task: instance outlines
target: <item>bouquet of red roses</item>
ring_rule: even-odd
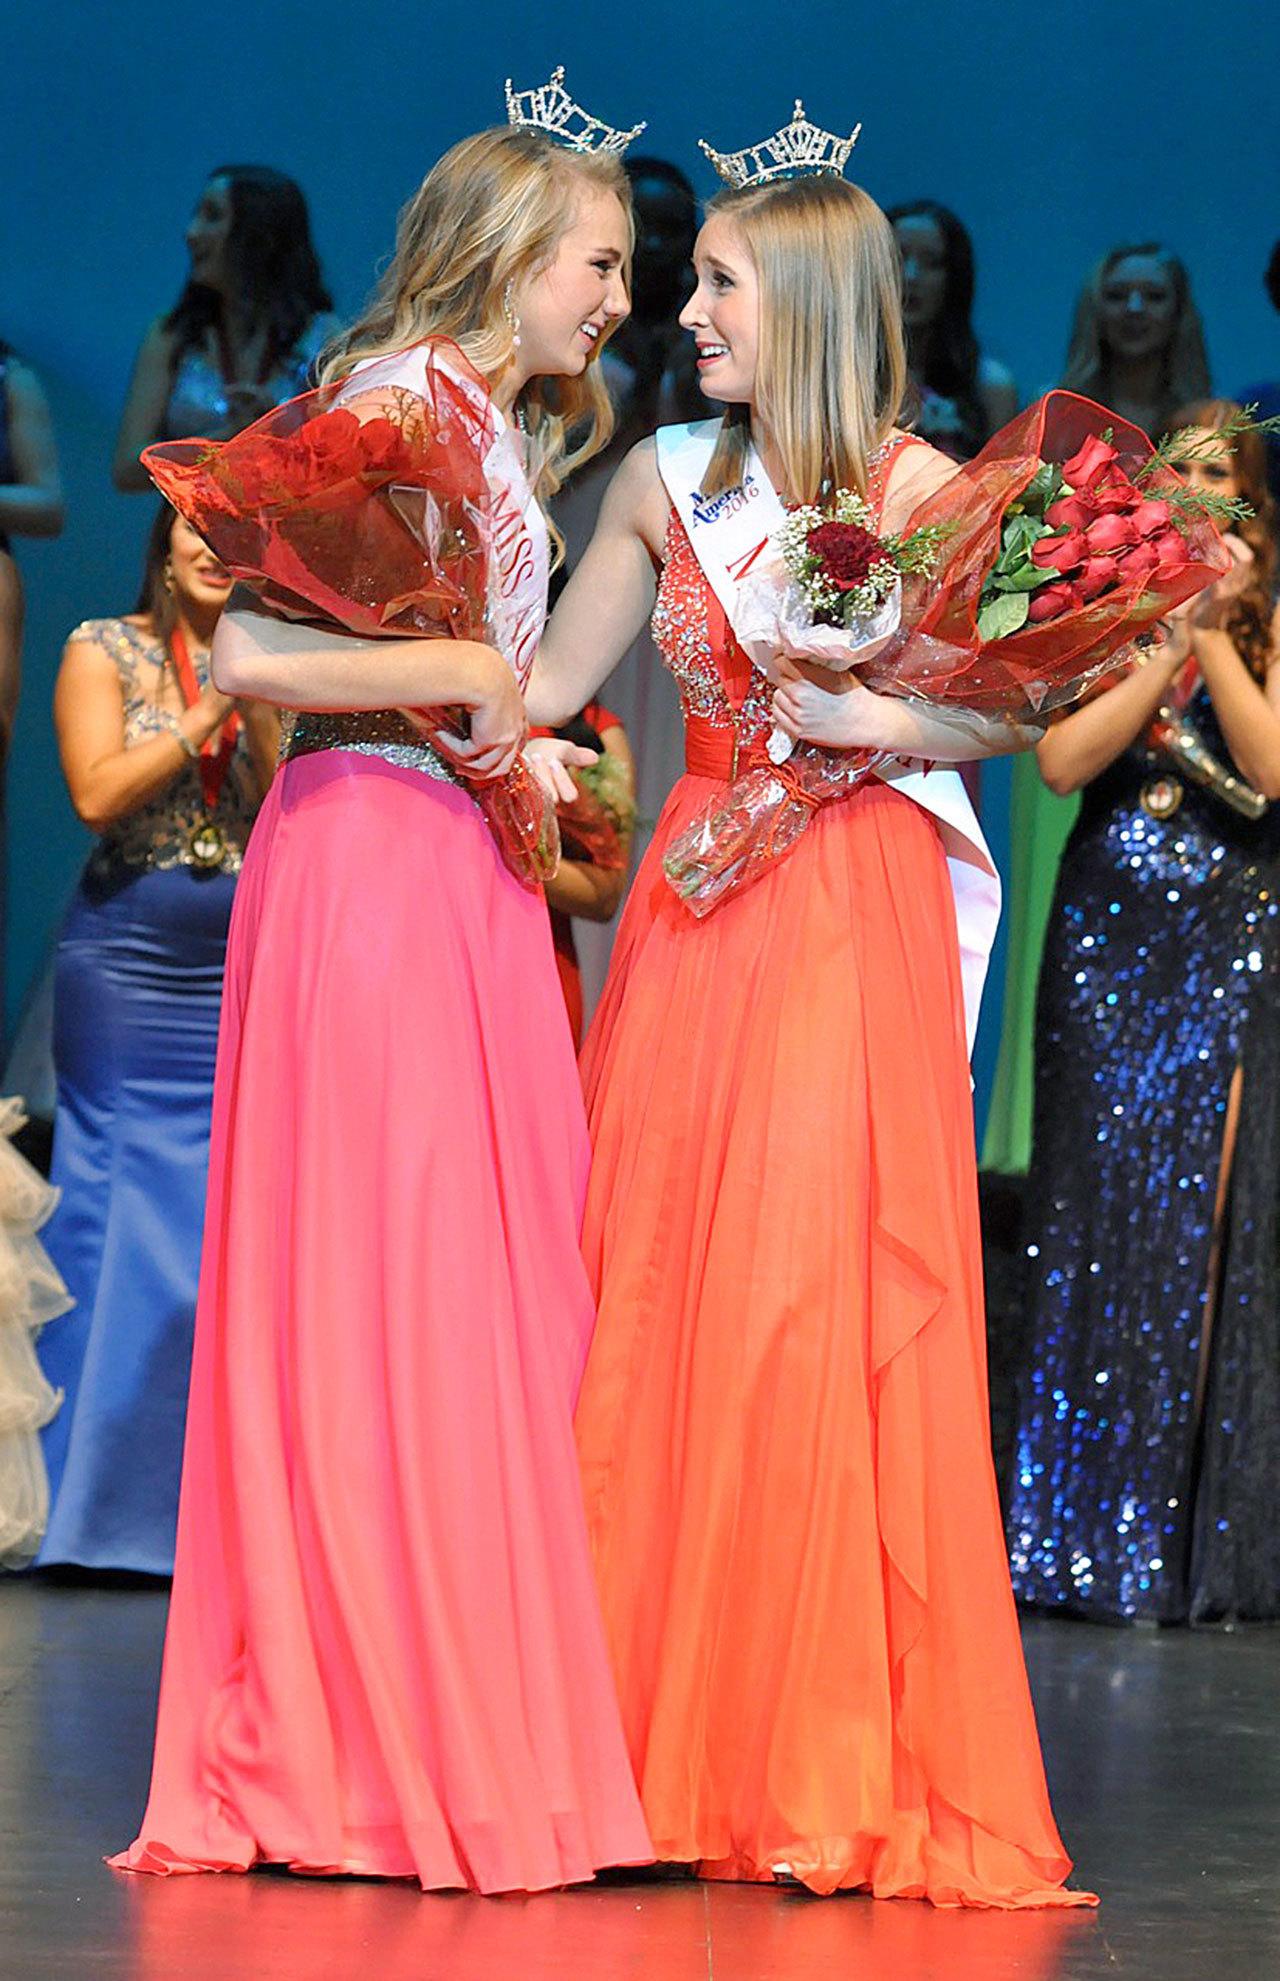
[[[309,392],[275,409],[228,441],[182,440],[149,447],[141,457],[157,486],[238,579],[278,614],[361,635],[484,639],[494,576],[492,498],[484,464],[497,436],[486,389],[459,350],[433,345],[422,392],[409,390],[387,377],[398,360],[368,366],[341,388],[346,404],[330,388]],[[560,855],[554,804],[522,758],[503,779],[466,782],[466,765],[449,756],[448,737],[466,731],[465,711],[432,709],[405,712],[407,734],[427,733],[479,804],[511,870],[532,889],[554,872]]]
[[[902,538],[856,541],[839,519],[795,511],[774,539],[781,559],[745,586],[737,622],[741,643],[756,665],[774,678],[778,655],[850,670],[877,693],[921,701],[956,725],[996,717],[1019,726],[1078,698],[1102,677],[1124,665],[1133,640],[1227,571],[1233,560],[1214,523],[1231,519],[1232,507],[1193,491],[1171,466],[1177,439],[1161,449],[1101,407],[1067,392],[1052,392],[1004,428],[977,457],[916,508]],[[795,744],[775,730],[760,762],[709,803],[671,844],[663,861],[669,883],[694,914],[702,917],[792,849],[820,807],[847,794],[887,761],[886,754]],[[868,620],[852,603],[871,570],[902,542],[928,544],[928,553],[901,575],[901,605],[892,625]]]

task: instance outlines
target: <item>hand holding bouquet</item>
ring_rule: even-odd
[[[800,511],[777,532],[774,558],[750,584],[737,628],[755,664],[776,679],[778,655],[858,670],[860,681],[877,693],[920,700],[936,713],[1023,723],[1077,698],[1102,677],[1124,665],[1131,642],[1230,568],[1231,556],[1214,523],[1230,519],[1231,507],[1186,485],[1173,467],[1178,437],[1161,449],[1100,407],[1071,393],[1053,392],[1012,422],[914,512],[902,537],[880,540],[858,519],[870,542],[858,546],[825,530],[841,518]],[[663,863],[669,882],[695,915],[703,916],[793,848],[818,807],[852,791],[886,756],[769,739],[770,766],[751,768],[674,839]]]
[[[235,576],[276,614],[364,636],[485,639],[496,569],[491,493],[484,464],[497,436],[486,391],[461,354],[449,346],[447,366],[429,359],[423,392],[411,391],[385,377],[397,360],[361,371],[356,411],[325,388],[293,399],[225,442],[191,439],[152,446],[141,457],[157,486]],[[520,758],[503,778],[477,780],[449,745],[469,729],[463,709],[428,709],[403,712],[446,758],[479,804],[508,865],[526,887],[536,888],[555,871],[560,848],[553,802]]]

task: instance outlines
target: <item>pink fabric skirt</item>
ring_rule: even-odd
[[[211,1169],[174,1581],[150,1799],[137,1843],[113,1863],[135,1871],[239,1870],[274,1861],[302,1871],[416,1877],[425,1888],[540,1890],[651,1855],[629,1768],[600,1625],[578,1484],[571,1416],[593,1323],[577,1242],[589,1147],[544,903],[507,874],[475,805],[462,791],[372,756],[330,751],[291,762],[276,779],[251,841],[232,921],[214,1106]]]

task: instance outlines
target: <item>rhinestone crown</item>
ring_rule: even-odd
[[[571,149],[582,152],[601,151],[620,155],[647,127],[643,121],[628,131],[619,131],[591,115],[570,97],[564,87],[564,65],[555,69],[547,85],[517,93],[510,78],[505,81],[508,123],[513,126],[540,131]]]
[[[841,176],[862,129],[861,123],[844,140],[807,120],[802,101],[797,98],[792,121],[755,145],[731,154],[721,154],[700,138],[699,145],[723,181],[736,190],[780,179],[804,175]]]

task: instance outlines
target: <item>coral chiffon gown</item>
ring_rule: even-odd
[[[738,761],[758,761],[769,724],[769,684],[749,667],[673,513],[653,629],[685,703],[688,771],[667,804],[623,916],[609,981],[583,1057],[594,1153],[584,1243],[600,1311],[577,1420],[588,1520],[631,1754],[656,1852],[720,1878],[758,1879],[783,1865],[820,1893],[847,1886],[950,1905],[1021,1907],[1083,1902],[1061,1888],[1070,1867],[1050,1811],[1010,1588],[990,1452],[972,1118],[955,913],[942,842],[932,817],[906,795],[875,779],[819,814],[791,856],[699,923],[666,886],[661,855]]]

